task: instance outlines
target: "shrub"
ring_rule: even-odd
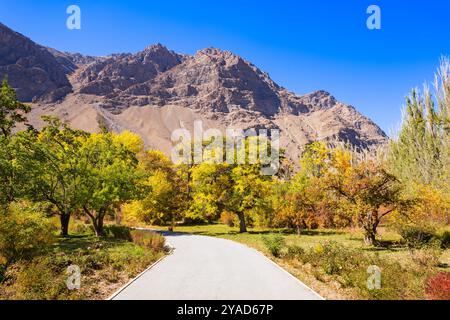
[[[413,248],[420,248],[431,243],[431,242],[435,237],[435,231],[432,227],[424,225],[423,226],[419,225],[408,225],[406,226],[402,226],[399,231],[400,234],[408,247]]]
[[[57,268],[52,262],[50,257],[37,257],[28,262],[19,262],[10,267],[6,273],[8,281],[5,287],[5,298],[11,299],[30,300],[49,300],[66,297],[70,293],[65,284],[65,276],[63,273],[57,272]]]
[[[104,226],[104,232],[106,236],[116,239],[128,241],[133,241],[131,234],[130,228],[124,226],[114,225]]]
[[[305,250],[300,246],[296,245],[290,245],[292,246],[288,246],[287,249],[286,257],[290,259],[299,258],[301,259],[305,254]]]
[[[276,235],[272,236],[263,236],[263,241],[266,247],[269,251],[274,257],[279,257],[283,248],[285,245],[285,241],[283,236],[279,235]]]
[[[420,266],[427,267],[435,267],[439,265],[439,259],[441,255],[441,249],[440,251],[438,247],[432,248],[434,247],[426,247],[428,248],[420,249],[414,249],[410,251],[411,258],[414,262]]]
[[[20,259],[29,257],[41,249],[54,242],[54,234],[53,236],[54,227],[50,220],[35,207],[30,207],[23,203],[16,203],[11,205],[10,209],[4,214],[0,216],[0,254],[6,261],[6,263],[10,263]]]
[[[234,227],[235,225],[235,221],[236,215],[228,211],[225,211],[221,213],[220,220],[221,223],[229,226],[230,227]]]
[[[432,300],[450,300],[450,273],[445,272],[441,272],[434,276],[429,278],[426,284],[426,293],[428,298]]]
[[[131,233],[132,241],[137,245],[142,246],[142,247],[151,249],[157,252],[163,251],[165,246],[165,238],[161,235],[155,232],[148,231],[142,230],[133,230]]]
[[[361,265],[366,263],[367,257],[361,252],[355,249],[349,248],[332,241],[323,244],[312,249],[307,257],[312,264],[320,266],[324,271],[326,273],[330,275],[337,274],[342,274],[353,271],[353,270]]]

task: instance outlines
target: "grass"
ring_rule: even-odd
[[[87,299],[94,300],[105,299],[165,254],[164,250],[156,250],[124,240],[109,238],[98,238],[86,231],[81,233],[73,233],[69,238],[58,238],[57,242],[41,251],[31,259],[24,261],[19,261],[8,267],[6,274],[6,280],[0,284],[0,299],[53,300]],[[81,273],[81,286],[79,290],[68,290],[66,283],[68,277],[67,268],[72,265],[80,266]]]
[[[300,236],[285,229],[266,229],[250,228],[247,233],[239,233],[237,228],[232,228],[221,224],[178,226],[175,231],[193,234],[216,237],[232,240],[255,248],[276,262],[315,290],[324,297],[332,299],[387,299],[396,298],[409,299],[424,298],[424,289],[423,284],[427,275],[440,270],[448,271],[450,263],[450,250],[444,250],[439,252],[440,269],[430,264],[429,251],[425,250],[412,251],[400,243],[401,237],[396,233],[380,227],[379,237],[382,247],[368,247],[363,244],[363,233],[359,230],[333,230],[329,229],[311,230],[305,230]],[[343,285],[342,276],[329,275],[321,269],[322,265],[314,260],[304,264],[296,258],[289,257],[285,254],[275,258],[266,244],[268,238],[282,235],[286,253],[288,247],[301,247],[305,252],[314,254],[315,248],[335,242],[341,250],[352,252],[340,255],[354,257],[354,259],[367,259],[384,265],[389,271],[385,271],[386,286],[391,285],[390,290],[377,294],[373,292],[366,292],[363,287],[367,278],[365,269],[354,275],[350,282],[358,282],[361,288]],[[323,256],[318,255],[314,258],[321,260]],[[406,283],[401,284],[400,279]],[[402,291],[397,294],[395,290]],[[330,262],[324,260],[325,264]]]

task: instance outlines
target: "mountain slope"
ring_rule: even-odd
[[[37,44],[20,34],[13,31],[0,23],[0,77],[2,80],[6,74],[10,83],[16,89],[19,99],[25,102],[29,102],[38,100],[46,102],[54,102],[62,98],[72,90],[72,86],[67,77],[68,74],[73,71],[60,63],[48,49]]]

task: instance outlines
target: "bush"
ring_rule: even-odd
[[[409,226],[404,226],[400,228],[399,232],[408,247],[413,248],[420,248],[429,244],[430,244],[435,237],[435,229],[429,226],[411,225],[407,225]]]
[[[295,245],[290,245],[292,246],[288,246],[287,249],[286,257],[290,259],[298,258],[301,260],[303,259],[301,258],[305,255],[305,251],[301,246]]]
[[[304,262],[308,262],[315,266],[321,267],[325,273],[331,275],[335,274],[339,275],[351,272],[356,268],[366,263],[368,259],[364,254],[356,249],[349,248],[332,241],[330,241],[311,249],[303,258]]]
[[[269,251],[274,257],[279,257],[281,253],[281,252],[285,245],[285,241],[283,236],[279,235],[274,235],[276,236],[268,236],[270,237],[263,236],[263,241],[266,247]]]
[[[220,221],[221,223],[229,226],[230,227],[234,227],[235,225],[235,221],[236,215],[228,211],[225,211],[221,213],[220,217]]]
[[[445,272],[441,272],[436,275],[428,279],[426,286],[426,293],[428,298],[432,300],[450,300],[450,273]]]
[[[130,228],[124,226],[114,225],[104,226],[104,234],[109,237],[116,239],[128,241],[133,241],[131,234]]]
[[[50,220],[36,207],[30,207],[23,203],[14,203],[5,214],[0,216],[0,254],[4,259],[7,264],[21,259],[30,257],[35,253],[46,246],[50,245],[54,240],[54,227]]]
[[[132,241],[137,245],[142,246],[142,247],[151,249],[157,252],[163,251],[165,246],[165,238],[161,235],[155,232],[148,231],[142,230],[133,230],[131,233]]]
[[[439,247],[426,247],[428,248],[418,249],[414,249],[410,251],[410,253],[412,261],[420,266],[427,267],[437,267],[439,264],[439,259],[442,253]]]

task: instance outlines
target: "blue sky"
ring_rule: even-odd
[[[211,46],[233,51],[269,73],[276,82],[292,91],[302,94],[321,89],[329,91],[341,101],[353,105],[364,114],[370,117],[388,133],[400,122],[400,111],[406,94],[413,88],[433,79],[433,75],[442,54],[450,55],[450,0],[421,1],[391,0],[353,0],[275,1],[253,0],[201,1],[85,0],[0,0],[0,22],[29,37],[38,43],[62,50],[94,55],[103,55],[116,52],[137,52],[150,44],[159,42],[178,52],[192,54],[203,48]],[[82,13],[82,30],[68,30],[66,26],[66,8],[71,4],[79,5]],[[366,26],[366,8],[372,4],[376,4],[381,8],[382,30],[369,30]]]

